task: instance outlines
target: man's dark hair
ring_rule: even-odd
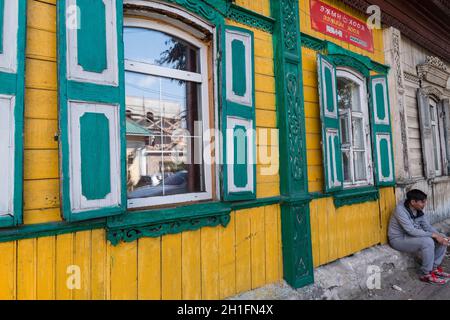
[[[427,199],[427,194],[418,189],[414,189],[408,192],[407,193],[407,199],[406,199],[409,204],[412,200],[419,201],[423,201]]]

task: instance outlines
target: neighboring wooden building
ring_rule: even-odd
[[[379,5],[383,13],[382,20],[385,27],[384,34],[386,63],[392,66],[389,78],[391,104],[396,106],[393,110],[393,127],[396,173],[397,180],[396,197],[399,202],[403,199],[407,191],[417,187],[429,195],[428,207],[433,223],[450,217],[450,108],[449,104],[450,94],[450,27],[448,23],[450,16],[450,4],[445,1],[433,0],[425,2],[419,1],[378,1],[345,1],[364,12],[369,3]]]

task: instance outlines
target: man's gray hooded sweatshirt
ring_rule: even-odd
[[[439,233],[435,228],[431,226],[427,217],[422,211],[413,210],[406,206],[406,203],[400,203],[396,208],[393,216],[391,217],[388,230],[388,236],[390,241],[395,239],[404,238],[405,236],[416,237],[432,237],[432,233]]]

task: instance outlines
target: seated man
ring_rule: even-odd
[[[419,190],[412,190],[407,193],[407,198],[405,202],[398,205],[390,221],[388,232],[389,242],[392,248],[399,251],[411,253],[420,253],[422,261],[420,281],[441,285],[446,283],[450,278],[450,274],[444,272],[440,266],[444,258],[449,241],[446,237],[438,232],[435,228],[431,226],[426,215],[424,214],[423,210],[426,204],[427,196],[425,193]]]

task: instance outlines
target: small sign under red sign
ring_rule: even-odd
[[[326,4],[318,0],[310,0],[310,12],[312,29],[331,36],[371,52],[374,52],[374,47],[373,34],[372,30],[368,28],[366,23],[350,16],[341,11]]]

